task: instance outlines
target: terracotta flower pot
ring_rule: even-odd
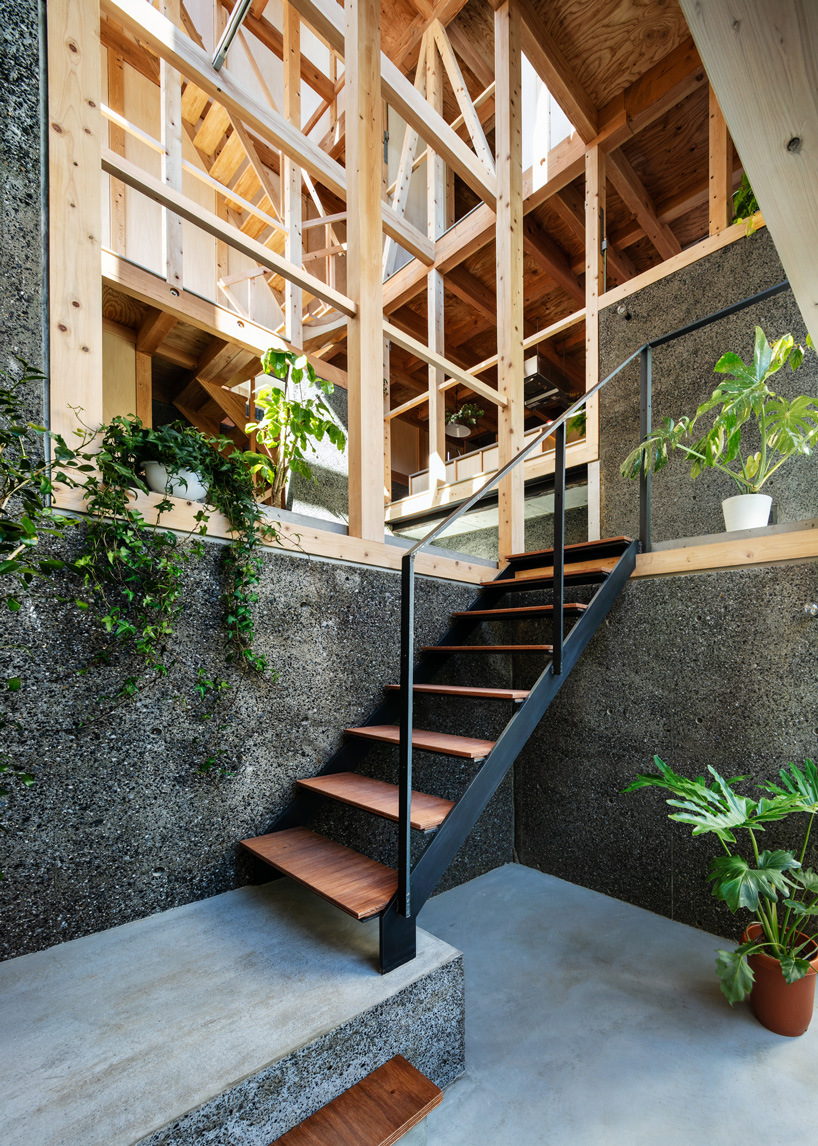
[[[787,983],[781,970],[780,962],[765,953],[761,952],[747,957],[754,974],[754,984],[750,994],[750,1001],[754,1014],[761,1024],[775,1033],[790,1037],[801,1036],[808,1028],[813,1014],[816,978],[818,970],[818,953],[810,960],[811,968],[803,978],[791,984]],[[749,925],[742,936],[742,943],[759,938],[762,932],[761,924],[753,922]],[[809,940],[809,936],[799,933],[802,939]]]

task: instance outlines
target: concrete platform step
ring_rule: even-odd
[[[417,959],[385,976],[378,975],[378,921],[359,923],[287,879],[257,887],[245,887],[0,964],[0,1025],[3,1146],[248,1146],[266,1146],[345,1091],[394,1055],[401,1054],[438,1086],[446,1086],[463,1071],[463,975],[461,954],[443,941],[419,930]]]

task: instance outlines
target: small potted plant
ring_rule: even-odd
[[[818,941],[808,930],[818,913],[818,873],[804,865],[818,802],[818,769],[810,759],[801,768],[791,763],[779,773],[781,783],[766,783],[759,786],[768,794],[756,800],[738,794],[735,789],[745,777],[724,779],[710,766],[711,784],[704,777],[692,780],[676,774],[656,755],[657,773],[639,775],[624,792],[655,786],[671,793],[669,819],[692,826],[694,835],[715,834],[725,852],[710,861],[708,879],[712,884],[712,894],[733,912],[748,910],[753,914],[735,951],[717,951],[716,968],[723,992],[731,1005],[748,997],[755,1015],[764,1026],[780,1035],[797,1036],[805,1032],[812,1017],[818,961]],[[792,815],[808,816],[799,853],[785,848],[760,850],[757,837],[770,823],[783,821]],[[738,832],[746,836],[748,859],[737,853]]]
[[[446,435],[457,438],[464,438],[470,435],[471,431],[469,427],[475,426],[479,418],[483,416],[484,412],[476,403],[466,402],[457,410],[446,414]]]
[[[760,491],[767,481],[791,457],[810,454],[818,437],[818,399],[802,395],[789,402],[771,391],[767,381],[788,362],[793,371],[803,362],[804,351],[788,333],[771,347],[761,327],[756,327],[753,362],[746,363],[734,352],[725,353],[715,365],[716,372],[728,376],[696,411],[695,417],[668,418],[628,455],[619,469],[624,477],[634,479],[651,470],[658,473],[668,462],[670,453],[679,449],[691,464],[691,477],[694,481],[705,469],[716,469],[733,479],[739,494],[722,501],[726,531],[767,526],[772,499]],[[742,428],[750,422],[756,423],[760,450],[746,456],[742,450]],[[717,411],[712,427],[699,437],[698,422],[713,411]]]

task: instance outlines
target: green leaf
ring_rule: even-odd
[[[18,677],[11,677],[13,678],[8,678],[6,682],[7,688],[10,692],[15,692],[20,690],[21,686],[21,679]]]
[[[17,598],[9,596],[7,600],[8,609],[13,612],[19,611],[21,607],[20,601]]]
[[[780,961],[782,973],[787,983],[791,984],[803,978],[809,971],[811,966],[809,961],[795,956],[789,952],[785,952],[780,955]]]
[[[754,981],[754,974],[746,959],[746,954],[756,947],[754,943],[747,943],[733,951],[717,950],[716,971],[719,978],[721,989],[731,1005],[744,999],[750,994]]]
[[[759,897],[777,902],[779,892],[786,892],[792,885],[784,873],[800,867],[800,863],[791,852],[779,850],[771,852],[764,851],[759,857],[759,868],[753,869],[741,856],[719,856],[710,861],[708,881],[713,883],[712,894],[724,902],[733,913],[744,907],[754,912],[758,909]]]

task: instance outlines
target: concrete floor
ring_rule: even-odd
[[[715,949],[725,941],[525,867],[509,865],[432,899],[422,911],[419,923],[464,952],[466,973],[466,1075],[447,1089],[442,1105],[427,1118],[428,1146],[743,1146],[749,1140],[771,1146],[814,1140],[818,1123],[818,1020],[799,1040],[778,1037],[758,1024],[746,1003],[730,1008],[720,992],[713,969]]]

